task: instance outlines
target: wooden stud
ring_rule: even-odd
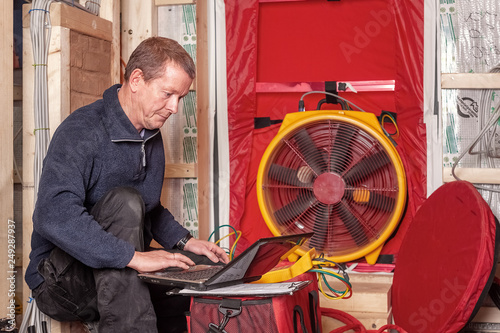
[[[181,163],[171,164],[167,163],[165,166],[165,178],[197,178],[197,175],[198,171],[196,165],[197,164],[185,164]]]
[[[155,6],[174,5],[193,4],[197,2],[194,0],[155,0]]]
[[[197,45],[197,74],[196,78],[197,92],[196,96],[197,114],[197,124],[198,138],[204,138],[197,140],[198,144],[198,185],[199,239],[208,239],[210,232],[210,199],[211,195],[210,190],[210,162],[209,129],[210,120],[209,109],[209,92],[208,83],[209,79],[208,74],[209,69],[208,56],[208,33],[207,29],[208,21],[208,5],[207,0],[199,0],[196,5]]]
[[[23,180],[23,212],[22,216],[23,222],[23,276],[24,276],[29,260],[30,247],[32,228],[32,218],[34,198],[34,170],[33,165],[34,161],[35,141],[33,132],[34,128],[33,103],[34,83],[33,55],[29,24],[29,15],[23,15],[23,121],[23,128],[22,132],[23,138],[22,168]],[[30,294],[30,290],[24,282],[23,287],[23,302],[27,301]],[[23,12],[27,12],[31,5],[23,5]]]
[[[153,5],[153,0],[140,1],[132,0],[121,0],[122,25],[121,32],[121,52],[123,60],[127,62],[132,52],[138,45],[142,41],[152,36],[154,36],[157,30],[155,23],[156,23],[156,9]]]
[[[500,73],[441,73],[441,88],[444,89],[500,89]]]
[[[0,240],[1,249],[0,254],[0,265],[1,269],[0,274],[0,315],[2,319],[12,315],[9,307],[14,299],[11,292],[16,290],[11,288],[12,284],[10,283],[11,271],[15,271],[15,267],[10,267],[11,260],[8,256],[9,242],[12,238],[13,234],[9,234],[10,225],[9,220],[13,221],[14,216],[13,203],[14,198],[13,167],[12,162],[14,157],[13,154],[13,85],[13,53],[13,1],[3,1],[0,5],[1,12],[0,29],[0,64],[3,78],[0,83],[0,100],[2,116],[0,136],[1,145],[0,150],[1,161],[0,168],[0,189],[1,193],[0,208],[1,215]],[[17,240],[19,248],[21,244],[20,239]]]
[[[500,169],[490,168],[456,168],[455,173],[458,178],[462,180],[468,181],[472,183],[479,184],[500,184]],[[443,168],[443,182],[451,182],[456,180],[452,174],[452,168]]]
[[[121,50],[120,49],[120,16],[121,0],[114,0],[112,1],[106,1],[101,3],[100,17],[104,18],[112,23],[112,30],[111,59],[112,63],[111,68],[111,80],[112,84],[120,83],[120,68],[121,70],[120,54]]]

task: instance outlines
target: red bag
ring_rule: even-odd
[[[310,284],[292,294],[272,297],[233,297],[229,298],[209,297],[193,297],[191,301],[190,315],[187,317],[189,333],[245,333],[249,332],[256,333],[321,333],[321,320],[319,310],[319,298],[316,273],[305,273],[289,281],[300,281],[311,280]]]

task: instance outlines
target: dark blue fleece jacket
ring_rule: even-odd
[[[95,268],[123,268],[128,264],[134,253],[134,247],[125,241],[119,239],[102,229],[88,212],[106,192],[114,187],[127,186],[137,189],[142,195],[148,217],[151,221],[151,230],[145,230],[145,240],[148,244],[152,237],[166,248],[171,248],[188,233],[160,203],[161,190],[164,177],[165,159],[160,130],[146,130],[143,139],[127,117],[119,103],[117,92],[120,85],[115,85],[104,92],[103,99],[77,110],[65,119],[54,133],[44,162],[33,219],[34,230],[32,234],[30,259],[25,278],[29,287],[34,290],[44,279],[37,273],[37,267],[41,259],[47,257],[55,245],[88,266]]]

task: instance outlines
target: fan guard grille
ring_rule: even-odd
[[[270,212],[271,221],[265,221],[273,224],[280,234],[294,234],[302,232],[316,232],[306,245],[328,256],[340,256],[355,252],[378,240],[393,218],[400,218],[394,215],[396,202],[399,192],[398,175],[390,156],[378,139],[363,129],[348,122],[328,119],[321,119],[310,122],[285,134],[274,148],[267,159],[262,178],[262,193],[265,209]]]

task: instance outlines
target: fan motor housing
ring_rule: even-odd
[[[382,130],[375,115],[371,113],[337,110],[300,112],[287,114],[278,133],[268,146],[261,160],[257,177],[257,194],[260,210],[268,227],[274,235],[283,235],[314,231],[314,236],[298,251],[300,256],[313,246],[317,252],[336,262],[346,262],[365,257],[368,263],[374,264],[385,242],[396,228],[403,214],[406,201],[406,179],[402,162],[396,149]]]

